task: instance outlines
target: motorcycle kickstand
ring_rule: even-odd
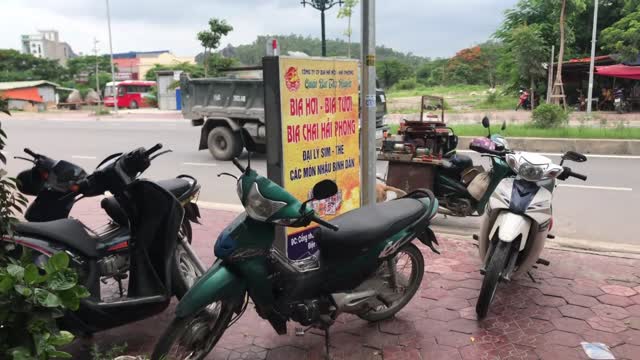
[[[329,328],[325,329],[325,357],[327,360],[331,360],[330,349],[330,341]]]
[[[537,283],[537,282],[533,276],[530,271],[527,271],[527,275],[529,276],[532,281],[532,282]]]

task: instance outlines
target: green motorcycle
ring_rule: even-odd
[[[437,241],[429,226],[438,209],[438,202],[429,190],[417,190],[403,198],[372,206],[364,207],[334,218],[331,223],[321,219],[306,205],[312,201],[322,201],[338,193],[337,185],[331,180],[320,181],[312,190],[312,199],[302,203],[281,187],[233,159],[233,163],[243,173],[237,180],[237,192],[246,211],[237,217],[220,235],[215,245],[216,261],[181,300],[176,309],[174,319],[156,344],[152,359],[202,359],[210,353],[227,328],[241,317],[251,298],[260,317],[268,321],[279,335],[287,334],[287,321],[294,321],[304,326],[325,330],[327,353],[329,348],[329,328],[341,313],[350,313],[369,321],[379,321],[392,317],[410,301],[420,287],[424,272],[424,259],[419,249],[411,242],[416,238],[437,253]],[[315,238],[319,248],[317,255],[293,262],[273,246],[277,226],[304,227],[313,222],[323,227]]]

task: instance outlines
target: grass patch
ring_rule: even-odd
[[[498,123],[494,127],[494,131],[498,132],[507,138],[512,137],[529,137],[552,138],[567,138],[590,139],[640,139],[640,128],[622,127],[604,128],[606,127],[567,127],[548,129],[542,129],[524,125],[508,125],[506,131],[500,131],[500,127]],[[458,136],[483,136],[487,135],[487,130],[480,125],[453,125],[451,127]],[[390,128],[392,134],[396,133],[399,126],[393,123]]]
[[[387,96],[391,98],[408,97],[425,95],[442,96],[460,94],[477,93],[481,93],[488,90],[488,86],[484,85],[463,85],[441,86],[436,86],[428,87],[420,85],[414,89],[408,90],[400,90],[393,87],[386,92]]]

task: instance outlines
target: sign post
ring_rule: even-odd
[[[359,99],[358,62],[354,60],[316,58],[264,57],[263,62],[265,89],[265,114],[267,130],[267,154],[268,176],[301,201],[309,200],[313,186],[321,180],[330,179],[337,183],[339,191],[334,197],[320,201],[315,201],[310,204],[319,216],[327,220],[359,207],[361,199],[360,186]],[[317,250],[315,239],[319,230],[317,225],[313,224],[305,228],[280,228],[276,248],[293,260],[300,260],[315,254]]]

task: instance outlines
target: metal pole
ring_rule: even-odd
[[[551,102],[552,89],[553,83],[553,68],[555,53],[555,45],[552,45],[551,52],[551,61],[550,61],[548,70],[549,72],[548,77],[547,96],[546,100],[547,104]]]
[[[592,41],[591,52],[590,67],[589,80],[587,110],[587,114],[591,116],[592,110],[593,89],[594,81],[594,76],[595,54],[597,38],[597,25],[598,13],[599,1],[595,0],[594,7],[594,17],[593,24]]]
[[[321,31],[322,51],[322,56],[325,57],[327,56],[326,51],[326,44],[325,25],[325,11],[323,8],[321,11]]]
[[[374,205],[376,200],[375,194],[376,174],[376,101],[375,32],[375,0],[361,0],[361,7],[362,12],[361,21],[361,42],[362,46],[361,63],[361,77],[362,81],[361,88],[362,107],[361,118],[361,142],[362,146],[361,153],[362,193],[362,205]]]
[[[113,58],[113,54],[112,39],[111,30],[110,11],[109,0],[106,0],[107,16],[109,39],[110,56],[111,64],[111,70],[113,89],[114,109],[115,115],[118,115],[118,105],[117,101],[118,93],[118,89],[115,82],[115,70]]]
[[[96,86],[96,91],[98,95],[98,106],[97,117],[99,118],[101,111],[101,102],[102,98],[100,94],[99,73],[98,48],[97,50],[98,39],[94,38],[94,54],[96,62],[95,68]]]

